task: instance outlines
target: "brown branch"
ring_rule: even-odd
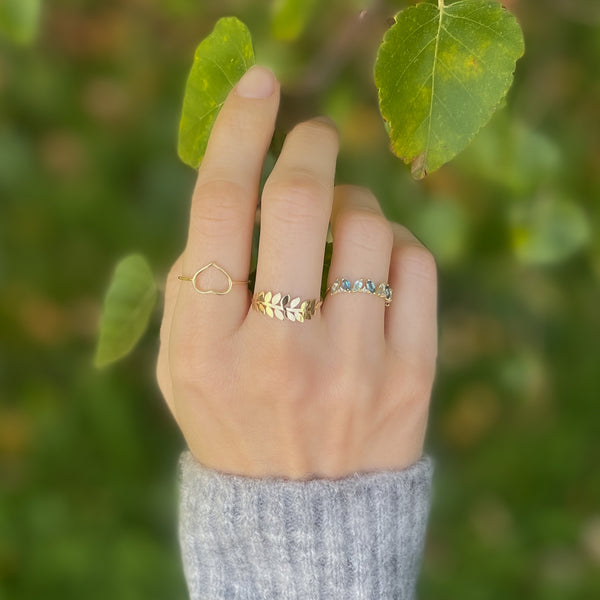
[[[388,25],[386,12],[387,6],[385,0],[372,0],[370,5],[367,9],[363,9],[358,15],[353,15],[346,20],[338,30],[335,36],[328,41],[315,56],[303,74],[287,93],[293,96],[310,96],[317,95],[329,86],[338,74],[355,54],[359,46],[356,41],[363,38],[367,30],[372,29],[383,32]]]

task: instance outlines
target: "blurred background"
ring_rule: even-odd
[[[182,247],[194,173],[176,158],[177,129],[185,82],[196,46],[221,15],[236,14],[253,31],[257,61],[273,68],[283,82],[282,126],[324,112],[336,121],[343,137],[337,179],[372,187],[390,217],[411,227],[435,253],[440,269],[440,360],[429,435],[429,450],[437,459],[436,490],[420,591],[422,600],[532,598],[537,600],[600,599],[600,69],[600,4],[595,0],[514,0],[505,3],[522,22],[527,48],[506,106],[461,156],[419,184],[391,153],[378,111],[371,70],[377,47],[392,15],[411,2],[355,0],[307,1],[306,19],[291,27],[272,0],[54,0],[45,4],[35,28],[35,0],[0,1],[0,599],[182,599],[186,597],[176,538],[176,463],[183,444],[153,380],[160,310],[134,354],[102,372],[91,367],[102,300],[115,263],[125,254],[139,250],[150,259],[159,281]]]

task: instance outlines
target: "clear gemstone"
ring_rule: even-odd
[[[377,294],[381,294],[385,295],[385,290],[386,286],[385,283],[380,283],[377,287],[376,292]]]
[[[340,284],[338,280],[335,280],[331,287],[331,292],[333,293],[337,292],[340,286]]]
[[[359,279],[358,281],[357,279],[353,285],[352,291],[359,291],[363,289],[364,285],[364,283],[362,279]]]

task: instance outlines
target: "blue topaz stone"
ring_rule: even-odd
[[[346,279],[342,279],[341,286],[343,290],[347,291],[351,291],[351,283],[350,281]]]
[[[373,281],[369,279],[369,280],[366,281],[366,286],[367,290],[371,293],[375,293],[376,287]]]

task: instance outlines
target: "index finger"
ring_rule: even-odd
[[[228,286],[227,274],[234,282],[248,280],[251,252],[252,235],[262,166],[272,137],[279,103],[279,85],[272,73],[266,68],[255,66],[248,71],[229,95],[215,123],[199,173],[192,201],[188,240],[182,262],[183,275],[191,277],[205,266],[215,263],[224,271],[209,266],[195,281],[200,289],[226,290]],[[181,295],[194,305],[202,307],[196,316],[211,325],[210,329],[222,333],[235,330],[247,313],[249,302],[247,286],[235,284],[226,295],[198,295],[192,283],[181,286]]]

